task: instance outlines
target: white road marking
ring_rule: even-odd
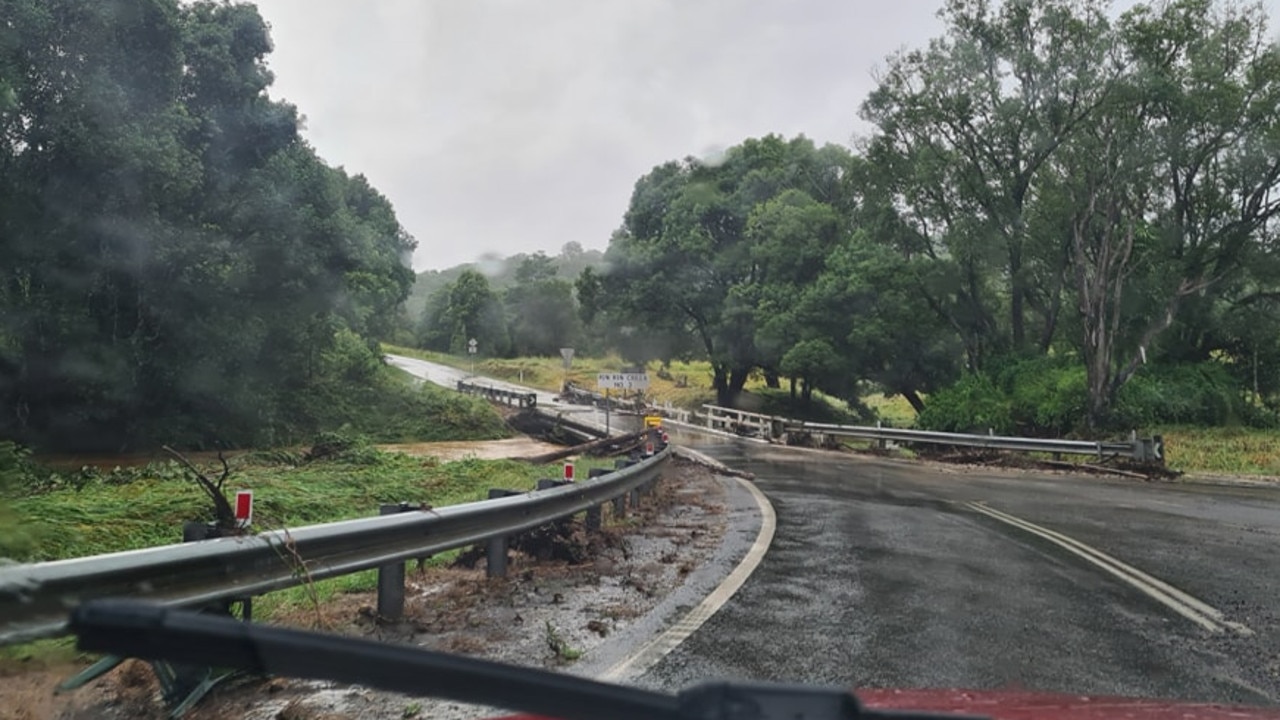
[[[1128,584],[1182,616],[1211,632],[1222,632],[1227,628],[1242,636],[1250,636],[1254,632],[1245,625],[1227,619],[1221,611],[1173,586],[1084,543],[1057,532],[992,508],[980,502],[969,502],[964,505],[975,511],[1045,539],[1082,558]]]
[[[741,587],[761,562],[771,543],[776,529],[776,514],[771,504],[753,483],[741,478],[736,478],[753,496],[762,513],[762,523],[756,538],[743,559],[715,590],[705,597],[702,602],[669,628],[630,656],[620,661],[600,675],[598,679],[618,682],[641,675],[690,636],[719,610]]]

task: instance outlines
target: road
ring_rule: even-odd
[[[1280,703],[1280,489],[1167,483],[957,469],[796,449],[676,432],[675,440],[753,474],[777,512],[777,535],[762,564],[734,597],[693,635],[636,682],[672,690],[712,677],[818,683],[869,688],[934,688],[1013,689],[1266,705]]]
[[[919,465],[683,435],[676,438],[732,466],[750,471],[777,511],[779,525],[773,546],[756,573],[718,614],[640,680],[641,684],[674,689],[710,677],[790,681],[871,687],[1017,689],[1272,705],[1280,698],[1280,494],[1273,489],[1140,483],[1086,478],[947,471]],[[1191,609],[1185,617],[1151,593],[1050,540],[973,508],[973,501],[1088,545],[1210,605],[1222,615]]]

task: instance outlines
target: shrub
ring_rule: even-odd
[[[1142,369],[1119,391],[1110,422],[1124,429],[1164,424],[1217,426],[1240,424],[1249,420],[1262,421],[1262,414],[1248,409],[1236,381],[1220,363],[1210,361],[1196,364],[1154,365]]]
[[[1088,402],[1086,370],[1076,358],[1059,356],[1024,359],[1006,359],[993,363],[989,373],[965,375],[957,384],[933,394],[917,422],[921,428],[960,432],[986,432],[988,428],[1026,436],[1062,436],[1086,431]],[[1240,387],[1223,365],[1213,361],[1195,364],[1154,365],[1144,368],[1121,388],[1111,411],[1099,430],[1125,430],[1164,425],[1214,426],[1244,424],[1269,428],[1278,422],[1272,413],[1245,402]]]
[[[984,374],[965,374],[953,385],[932,394],[928,403],[917,419],[918,426],[925,429],[952,432],[986,432],[990,429],[999,434],[1006,434],[1014,430],[1008,397]]]

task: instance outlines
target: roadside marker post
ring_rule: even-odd
[[[237,526],[242,528],[247,527],[252,523],[253,509],[253,493],[250,489],[236,492],[234,511],[235,509],[235,518]]]
[[[574,464],[571,462],[564,463],[563,478],[566,482],[573,482],[575,479],[575,471]]]

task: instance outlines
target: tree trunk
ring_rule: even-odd
[[[1087,377],[1088,404],[1087,423],[1092,430],[1099,427],[1106,415],[1114,395],[1112,370],[1115,345],[1120,326],[1124,278],[1127,272],[1134,242],[1137,213],[1126,213],[1127,207],[1122,199],[1114,196],[1100,197],[1107,191],[1095,186],[1089,188],[1083,210],[1072,221],[1072,236],[1078,304],[1082,322],[1082,345]]]
[[[793,375],[789,380],[790,392],[790,400],[794,403],[797,397],[797,383],[796,379]]]
[[[809,378],[805,378],[803,383],[802,402],[805,407],[810,407],[812,403],[812,394],[813,386],[811,381]]]
[[[733,406],[744,387],[750,371],[750,368],[737,367],[732,370],[729,377],[728,389],[729,401],[729,407]]]
[[[917,414],[923,412],[924,408],[924,404],[918,393],[914,390],[907,390],[900,393],[909,403],[913,408]]]
[[[713,387],[716,393],[716,404],[723,407],[732,407],[732,393],[729,392],[728,368],[724,365],[717,363],[713,363]]]
[[[1021,259],[1021,246],[1015,243],[1009,247],[1010,296],[1010,315],[1013,347],[1016,352],[1022,350],[1025,338],[1025,314],[1024,303],[1027,292],[1022,274]]]
[[[773,389],[780,389],[780,380],[778,372],[772,369],[765,369],[764,374],[767,387]]]

